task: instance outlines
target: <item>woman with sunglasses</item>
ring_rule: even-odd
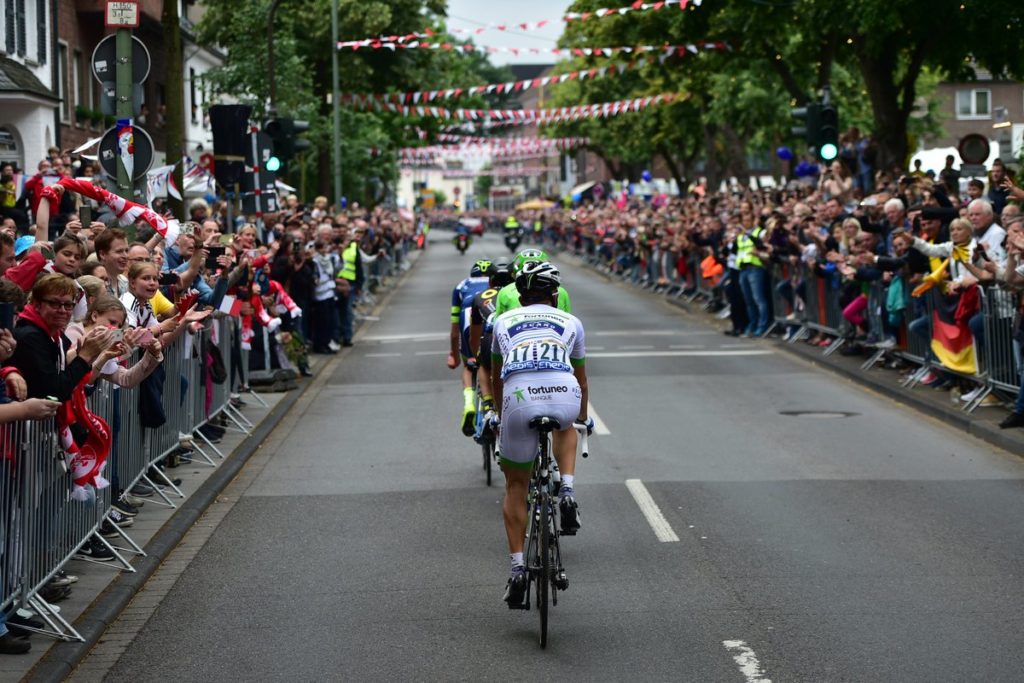
[[[32,398],[52,397],[61,402],[69,400],[73,390],[91,369],[93,364],[112,342],[112,330],[105,328],[96,328],[87,333],[78,344],[76,357],[68,362],[67,355],[72,346],[64,332],[70,321],[79,293],[75,280],[59,273],[50,273],[39,279],[32,288],[31,300],[19,317],[14,332],[17,345],[9,362],[25,380],[27,397]]]

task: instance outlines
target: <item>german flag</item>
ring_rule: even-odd
[[[973,338],[968,324],[969,320],[980,308],[980,301],[976,284],[964,290],[958,295],[943,294],[938,287],[931,290],[933,304],[931,349],[943,366],[955,372],[972,375],[977,373],[977,365]]]

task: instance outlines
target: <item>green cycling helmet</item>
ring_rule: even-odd
[[[548,256],[543,250],[536,248],[525,248],[516,255],[513,268],[515,274],[520,273],[526,263],[539,262],[543,262],[548,261]]]
[[[491,260],[482,259],[477,261],[471,266],[470,277],[481,277],[486,275],[492,264]]]

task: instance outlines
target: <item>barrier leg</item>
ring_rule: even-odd
[[[51,630],[26,628],[32,631],[70,642],[74,641],[85,642],[85,640],[74,627],[57,612],[52,606],[37,595],[33,595],[26,602],[27,606],[49,626]]]

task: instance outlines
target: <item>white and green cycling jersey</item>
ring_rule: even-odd
[[[573,366],[583,364],[585,360],[584,330],[581,321],[571,314],[545,304],[533,304],[507,312],[496,317],[493,330],[492,353],[493,362],[502,362],[501,379],[522,372],[560,372],[573,373]]]

